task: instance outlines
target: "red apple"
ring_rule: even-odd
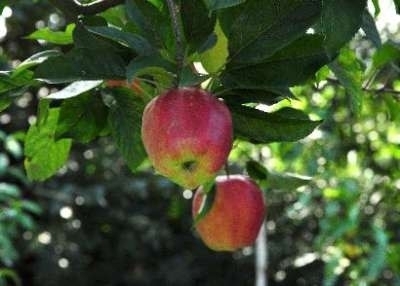
[[[226,105],[211,94],[203,90],[195,88],[176,88],[168,91],[156,97],[148,103],[144,111],[142,119],[142,139],[149,158],[156,171],[182,186],[186,188],[193,189],[206,182],[212,180],[225,163],[231,149],[233,135],[231,114]]]
[[[242,175],[231,175],[229,176],[217,176],[216,181],[215,196],[210,209],[200,218],[195,223],[195,228],[203,242],[211,249],[218,251],[234,251],[243,247],[252,245],[256,239],[262,225],[266,211],[261,190],[256,183],[247,177]],[[192,207],[192,214],[195,221],[205,204],[205,200],[206,196],[202,187],[199,187],[194,195]]]

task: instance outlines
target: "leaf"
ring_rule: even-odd
[[[235,104],[254,103],[261,103],[269,105],[274,104],[286,98],[294,98],[294,96],[288,87],[272,87],[271,88],[259,89],[235,89],[223,91],[219,96],[229,103]]]
[[[175,76],[174,74],[175,66],[157,54],[148,56],[138,57],[132,60],[129,64],[127,68],[127,72],[126,77],[129,82],[135,79],[133,78],[144,76],[150,76],[154,79],[154,83],[161,87],[161,90],[172,86]]]
[[[27,39],[38,40],[43,40],[49,43],[51,43],[59,45],[65,45],[72,44],[73,42],[72,33],[75,27],[75,24],[69,24],[63,32],[61,31],[54,31],[47,27],[45,28],[40,29],[32,33],[28,36],[26,37]]]
[[[381,47],[382,43],[382,42],[375,20],[371,14],[366,10],[365,10],[363,14],[362,28],[366,35],[371,41],[374,45],[377,48]]]
[[[367,274],[369,281],[374,281],[381,275],[382,271],[386,265],[386,257],[387,255],[389,238],[384,228],[378,226],[374,226],[373,229],[374,233],[374,237],[376,245],[372,250],[370,256],[368,260],[369,261],[368,265]]]
[[[258,162],[253,160],[249,160],[251,161],[246,162],[246,170],[251,177],[256,180],[261,181],[266,183],[267,189],[293,191],[302,186],[309,184],[312,178],[296,174],[286,173],[278,173],[270,172],[262,165]]]
[[[3,197],[10,197],[17,198],[21,196],[21,194],[20,190],[17,185],[6,183],[0,183],[0,198]]]
[[[222,75],[222,81],[225,87],[230,88],[261,89],[266,89],[279,86],[286,87],[300,84],[312,77],[324,65],[330,61],[323,45],[323,37],[316,35],[305,35],[288,46],[278,52],[272,57],[261,63],[242,67],[238,67],[230,63],[226,66],[226,70]]]
[[[67,139],[56,140],[55,135],[59,113],[59,108],[53,108],[49,110],[48,118],[40,125],[31,125],[27,133],[25,140],[25,154],[26,158],[24,164],[29,179],[34,180],[42,181],[50,177],[58,171],[65,163],[68,157],[71,144],[71,140]]]
[[[58,138],[62,137],[67,138],[71,138],[83,143],[88,143],[100,135],[105,129],[107,125],[108,108],[104,105],[100,96],[93,94],[81,94],[80,96],[65,100],[63,102],[60,108],[60,112],[58,120],[57,128],[55,137]]]
[[[322,29],[325,36],[325,45],[328,52],[333,55],[344,45],[353,38],[354,35],[361,26],[363,14],[366,7],[366,0],[354,0],[350,1],[346,0],[325,0],[323,4],[321,20]]]
[[[241,105],[235,105],[233,104],[228,106],[231,110],[233,121],[235,135],[239,138],[254,143],[286,142],[299,140],[310,134],[321,122],[309,120],[307,115],[301,111],[290,108],[283,108],[273,113],[267,113],[260,110]]]
[[[362,88],[363,78],[364,73],[362,69],[360,61],[357,58],[354,51],[347,48],[343,48],[338,58],[333,62],[329,64],[329,67],[338,79],[340,83],[344,86],[346,90],[351,97],[351,107],[353,111],[357,114],[359,114],[361,110],[364,93]]]
[[[171,51],[174,44],[172,40],[173,36],[169,14],[164,7],[157,7],[149,1],[127,0],[125,6],[128,19],[131,23],[134,23],[137,28],[139,34],[146,38],[150,42],[152,46],[163,49],[167,51]]]
[[[196,224],[203,218],[204,218],[211,209],[215,200],[216,192],[216,185],[213,181],[207,185],[203,186],[203,200],[201,205],[194,219],[194,224]]]
[[[400,59],[400,46],[396,43],[389,41],[385,43],[373,54],[372,60],[373,66],[375,69],[379,69],[390,63],[399,59]]]
[[[49,99],[65,99],[73,97],[75,97],[96,87],[100,85],[104,81],[100,80],[94,81],[95,80],[91,81],[77,81],[70,84],[64,88],[56,92],[50,94],[44,97],[44,98]]]
[[[226,8],[238,5],[242,3],[246,2],[246,0],[205,0],[205,2],[209,10],[215,10],[219,9]]]
[[[204,44],[213,32],[216,21],[216,17],[214,13],[210,13],[205,5],[203,1],[193,0],[186,0],[181,2],[181,16],[183,29],[186,41],[189,47],[189,54],[199,51]]]
[[[101,36],[107,38],[125,45],[135,51],[139,55],[147,55],[151,54],[155,52],[155,50],[145,38],[139,35],[132,33],[120,30],[114,27],[88,27],[88,30]]]
[[[219,71],[225,64],[228,56],[228,41],[220,26],[219,22],[217,22],[215,28],[214,32],[217,38],[217,42],[212,48],[207,50],[200,55],[200,60],[203,66],[207,72],[211,73],[215,73]]]
[[[146,153],[143,146],[141,138],[141,118],[145,105],[143,101],[125,89],[115,89],[113,95],[115,102],[111,107],[109,115],[109,122],[111,130],[111,133],[117,146],[130,169],[133,171],[141,164],[146,157]]]
[[[400,14],[400,0],[394,0],[394,2],[397,14]]]
[[[61,83],[85,80],[97,80],[107,78],[123,78],[125,75],[125,63],[119,52],[121,52],[107,41],[99,38],[89,32],[79,24],[73,32],[75,46],[71,51],[64,55],[50,58],[38,66],[35,71],[35,77],[50,83]]]
[[[309,27],[315,23],[319,18],[321,10],[321,1],[311,0],[302,1],[292,0],[255,0],[248,1],[242,5],[234,7],[236,12],[240,8],[240,13],[234,13],[229,17],[233,18],[227,29],[227,23],[223,24],[225,34],[229,40],[229,60],[233,65],[238,64],[252,64],[259,63],[270,57],[275,53],[295,40],[303,35]],[[221,13],[231,15],[230,9],[224,9]],[[225,21],[223,17],[220,20]]]

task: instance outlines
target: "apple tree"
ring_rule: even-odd
[[[399,58],[398,46],[392,43],[383,43],[365,0],[344,1],[244,0],[215,1],[131,0],[68,1],[48,0],[50,4],[62,14],[64,23],[55,28],[43,27],[25,36],[31,41],[38,41],[42,48],[23,61],[7,68],[0,76],[0,110],[5,111],[29,89],[40,89],[36,114],[24,132],[24,167],[29,180],[44,181],[54,176],[67,161],[74,145],[90,143],[101,138],[111,138],[131,172],[149,167],[148,155],[142,139],[142,118],[146,105],[159,95],[169,90],[193,87],[206,90],[225,104],[231,115],[234,141],[226,169],[230,169],[229,163],[240,159],[242,169],[266,190],[295,189],[309,183],[309,178],[287,174],[286,168],[281,168],[281,173],[271,173],[262,151],[272,150],[281,157],[270,160],[291,160],[290,152],[298,152],[297,142],[318,136],[325,128],[335,128],[335,123],[329,113],[324,113],[328,101],[319,98],[322,93],[332,106],[340,105],[344,114],[339,122],[345,126],[347,120],[364,117],[366,94],[397,93],[393,86],[392,61]],[[321,224],[320,248],[331,258],[325,269],[327,286],[338,277],[335,272],[344,254],[335,252],[322,243],[328,235],[342,243],[336,249],[352,249],[356,258],[360,250],[346,239],[354,229],[358,216],[358,205],[354,203],[345,214],[347,225],[334,229],[337,204],[327,204]],[[367,267],[367,279],[374,280],[382,267],[382,251],[388,244],[388,237],[376,226],[373,231],[377,247],[371,251],[371,261],[376,256],[377,267]],[[342,185],[349,190],[357,189],[352,181],[343,180],[336,185],[325,184],[323,198],[329,201],[339,196]],[[359,30],[373,47],[376,53],[364,55],[351,42]],[[307,158],[315,149],[301,149],[299,157]],[[372,1],[371,5],[379,15],[379,1]],[[348,195],[347,202],[356,201],[355,196]],[[0,0],[0,8],[11,4]],[[326,147],[336,150],[332,140]],[[303,173],[305,168],[303,164],[296,171]],[[394,1],[396,9],[400,9],[400,2]],[[304,200],[311,199],[304,194]]]

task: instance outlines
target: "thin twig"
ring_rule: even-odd
[[[175,40],[176,49],[176,53],[175,57],[177,66],[177,71],[176,86],[178,85],[180,80],[180,76],[184,63],[184,55],[183,38],[184,40],[183,33],[181,28],[180,19],[180,11],[174,0],[166,0],[171,17],[171,21]]]

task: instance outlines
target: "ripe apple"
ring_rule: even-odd
[[[197,189],[193,199],[192,210],[192,214],[195,221],[195,228],[203,242],[211,249],[218,251],[234,251],[246,246],[252,245],[256,239],[264,219],[266,210],[261,191],[257,184],[247,177],[242,175],[232,175],[228,176],[217,176],[214,197],[211,207],[205,215],[197,220],[197,216],[205,206],[206,196],[211,195],[204,193],[203,186]]]
[[[205,90],[187,87],[172,89],[152,99],[145,108],[142,119],[142,140],[150,160],[157,171],[183,187],[193,189],[206,182],[212,180],[225,163],[232,147],[233,131],[231,113],[224,103]]]

